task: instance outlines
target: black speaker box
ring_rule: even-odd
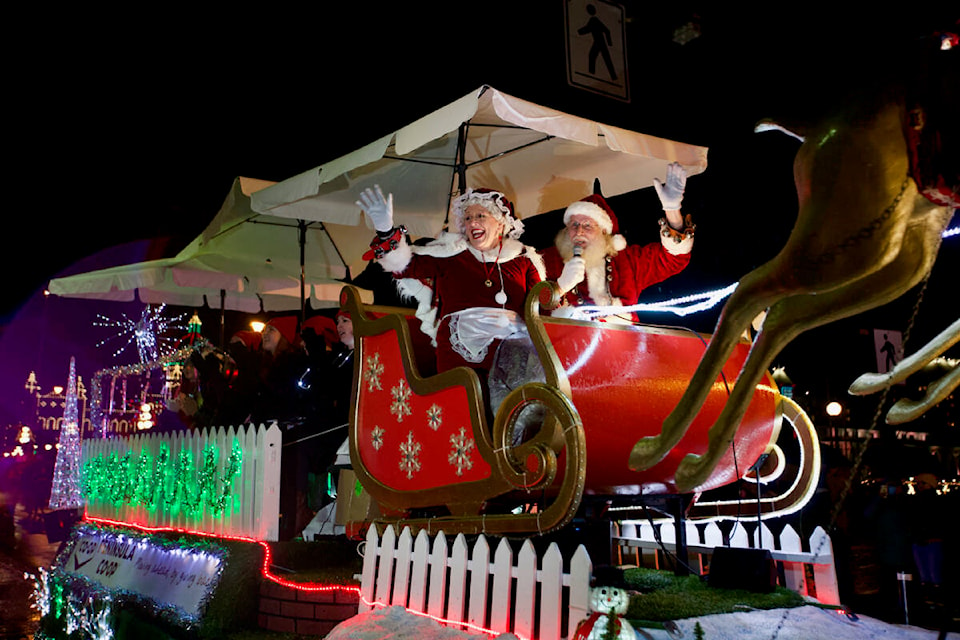
[[[715,547],[709,567],[708,586],[716,588],[738,589],[762,593],[772,592],[777,584],[777,572],[775,563],[769,550],[743,548]]]

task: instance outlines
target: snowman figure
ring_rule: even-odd
[[[572,640],[636,640],[637,635],[633,627],[625,617],[629,604],[629,594],[625,589],[609,586],[597,586],[591,588],[589,605],[590,613],[587,618],[580,622]]]

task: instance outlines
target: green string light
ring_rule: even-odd
[[[118,509],[129,505],[153,511],[161,507],[173,515],[181,513],[192,518],[201,518],[205,511],[216,517],[221,517],[234,496],[233,485],[241,469],[243,454],[239,441],[235,439],[221,475],[219,469],[220,452],[216,445],[208,444],[203,448],[201,464],[197,465],[190,449],[182,447],[173,460],[168,443],[161,443],[155,460],[144,448],[135,458],[133,450],[120,455],[116,452],[89,458],[83,465],[80,487],[84,497],[89,504],[106,503]]]

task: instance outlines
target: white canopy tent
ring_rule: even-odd
[[[435,237],[444,229],[451,197],[468,187],[487,187],[503,191],[514,203],[521,218],[557,210],[592,193],[595,179],[599,179],[605,196],[611,197],[652,185],[654,177],[664,178],[668,162],[677,161],[693,176],[706,170],[708,149],[606,125],[537,105],[484,86],[468,95],[353,152],[251,194],[253,211],[279,217],[324,222],[344,251],[345,260],[355,272],[362,268],[361,256],[373,232],[360,224],[361,214],[355,203],[362,189],[378,184],[395,197],[395,220],[415,236]]]
[[[250,209],[250,194],[274,183],[240,177],[235,180],[218,213],[204,231],[174,257],[125,265],[53,279],[48,286],[50,293],[64,297],[127,301],[139,300],[143,303],[215,308],[247,312],[300,310],[306,301],[316,309],[339,306],[339,294],[348,269],[322,223],[290,220],[257,214]],[[372,292],[363,291],[364,300],[372,302]]]

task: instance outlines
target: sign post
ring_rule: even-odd
[[[566,0],[565,4],[565,22],[568,84],[626,102],[630,102],[624,21],[624,10],[620,5],[604,0]]]

